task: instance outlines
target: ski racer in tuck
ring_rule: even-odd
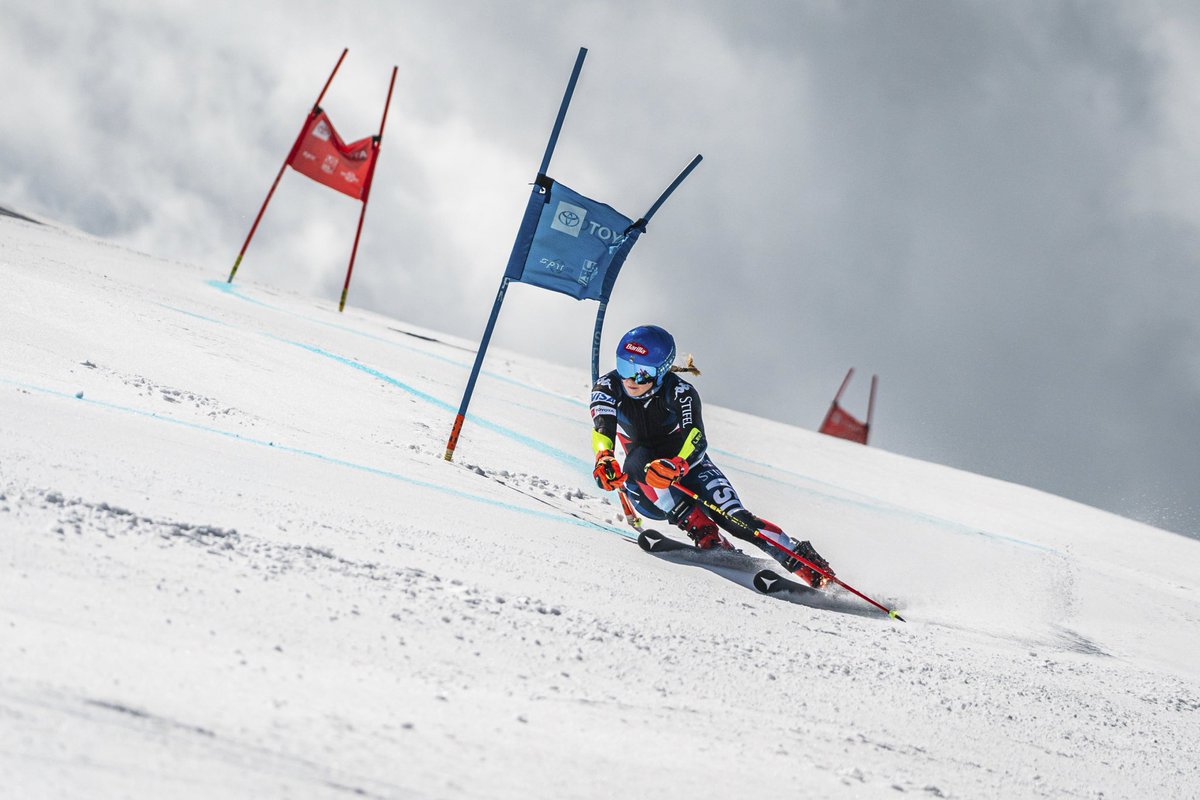
[[[698,370],[673,366],[676,353],[674,338],[661,327],[649,325],[633,328],[621,339],[616,352],[616,369],[600,377],[593,388],[590,407],[593,424],[594,476],[600,488],[609,491],[624,489],[637,511],[649,519],[664,520],[685,530],[697,548],[733,547],[719,532],[718,525],[732,535],[755,544],[815,588],[822,586],[828,579],[763,539],[767,537],[832,574],[826,562],[807,541],[797,542],[772,523],[755,516],[744,507],[729,480],[708,456],[699,395],[694,386],[680,378],[675,372]],[[623,470],[614,454],[619,427],[627,440]],[[722,512],[708,517],[702,504],[679,489],[681,485]]]

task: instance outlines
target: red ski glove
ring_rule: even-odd
[[[621,469],[611,450],[601,450],[596,455],[596,462],[593,474],[597,484],[602,490],[611,491],[621,488],[627,477]]]
[[[652,462],[647,466],[646,481],[649,485],[657,489],[665,489],[687,473],[689,467],[687,461],[680,457],[658,459]]]

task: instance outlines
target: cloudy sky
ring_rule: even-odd
[[[1200,13],[1184,2],[540,2],[45,2],[0,0],[0,57],[5,113],[0,116],[0,206],[53,218],[157,255],[204,266],[224,278],[284,156],[343,46],[351,50],[323,104],[347,140],[376,132],[392,65],[399,73],[349,303],[464,337],[480,336],[578,46],[590,52],[549,174],[635,218],[697,152],[705,160],[660,212],[628,261],[609,306],[605,350],[635,323],[662,323],[706,371],[699,383],[707,401],[815,428],[848,367],[859,370],[844,399],[851,411],[865,413],[869,375],[881,376],[873,445],[1037,487],[1175,530],[1200,535]],[[241,267],[238,278],[338,301],[359,204],[288,171]],[[495,344],[587,369],[595,305],[516,285],[501,316]]]

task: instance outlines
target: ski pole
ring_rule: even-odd
[[[890,609],[867,596],[826,570],[790,550],[774,540],[761,534],[759,530],[751,527],[745,522],[734,517],[715,505],[707,501],[694,492],[676,482],[672,486],[703,505],[706,508],[718,514],[735,525],[759,539],[767,542],[796,559],[827,579],[837,584],[885,613],[892,618],[905,622],[904,618],[894,610]]]
[[[638,530],[642,529],[642,520],[633,507],[626,494],[623,487],[617,491],[627,523],[632,527]]]

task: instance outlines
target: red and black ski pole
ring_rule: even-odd
[[[674,482],[671,487],[679,490],[730,522],[759,539],[768,542],[773,546],[799,561],[828,580],[835,583],[885,613],[890,617],[903,622],[907,621],[895,611],[872,599],[843,581],[835,575],[815,564],[811,561],[795,553],[769,537],[765,536],[757,529],[753,528],[743,521],[727,513],[717,506],[707,501],[686,487]]]

